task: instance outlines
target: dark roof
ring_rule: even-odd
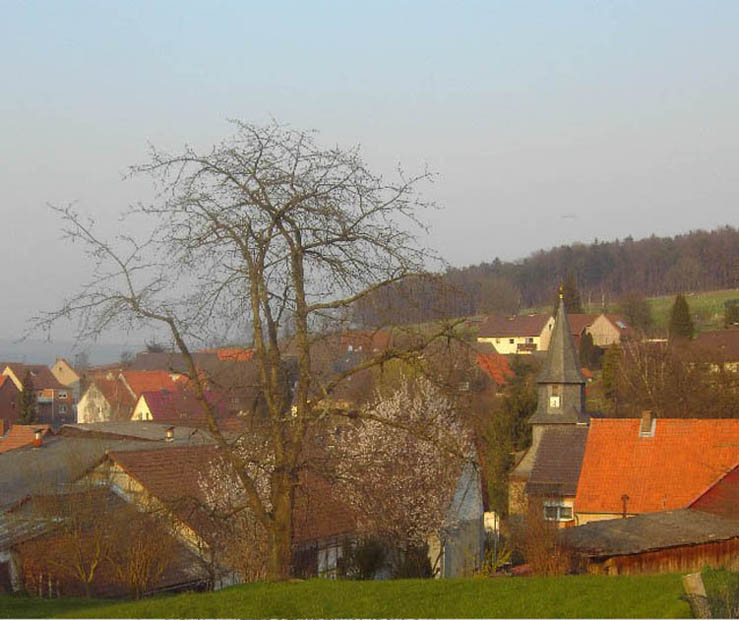
[[[725,329],[723,330],[709,331],[699,333],[693,342],[691,348],[695,356],[707,361],[722,362],[735,362],[739,361],[739,329]]]
[[[139,352],[128,367],[131,370],[159,370],[177,373],[189,374],[189,369],[185,358],[181,353],[167,352]],[[217,352],[212,352],[196,352],[192,353],[193,360],[197,366],[204,361],[218,358]]]
[[[680,509],[640,515],[633,517],[591,522],[581,526],[567,528],[560,534],[562,544],[576,551],[592,557],[603,557],[634,554],[660,549],[713,542],[735,538],[739,538],[739,520],[731,519],[695,510]]]
[[[34,389],[39,390],[45,389],[64,390],[69,389],[60,383],[52,373],[49,368],[43,365],[32,365],[17,363],[10,363],[6,366],[11,369],[16,378],[22,383],[27,372],[29,372],[33,383]]]
[[[140,437],[132,439],[133,432],[122,433],[121,425],[112,423],[63,426],[57,436],[46,436],[42,448],[23,447],[0,454],[0,509],[14,505],[31,494],[56,489],[59,485],[72,482],[102,459],[108,450],[126,451],[133,450],[169,449],[179,446],[205,442],[203,433],[192,429],[176,428],[174,441],[164,441],[164,426],[150,423],[127,423],[141,431]],[[108,434],[102,430],[107,426],[119,427],[118,432]],[[96,426],[101,432],[80,430]],[[151,434],[149,440],[143,438],[147,432]]]
[[[199,534],[207,538],[209,534],[208,528],[217,527],[204,505],[207,499],[200,485],[201,476],[207,472],[218,455],[218,449],[213,446],[190,446],[172,449],[167,451],[110,452],[109,456],[115,462],[150,493],[171,507],[178,516]],[[324,477],[305,471],[300,474],[295,494],[293,543],[303,543],[313,540],[337,536],[355,531],[355,519],[349,507],[334,496],[331,485]]]
[[[540,383],[563,383],[584,384],[585,380],[580,371],[580,366],[577,354],[574,347],[572,336],[568,327],[568,319],[563,299],[560,300],[545,363],[537,380]]]
[[[542,435],[536,454],[534,465],[526,489],[527,493],[535,495],[546,495],[575,496],[588,434],[588,426],[560,426],[545,428]]]
[[[478,338],[538,337],[551,317],[547,314],[532,314],[530,315],[519,315],[510,317],[506,317],[499,315],[489,315],[480,327],[478,333]]]

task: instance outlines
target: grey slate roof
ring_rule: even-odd
[[[568,426],[549,427],[544,430],[536,453],[534,465],[525,491],[532,495],[575,496],[588,433],[588,426]]]
[[[660,549],[713,542],[735,538],[739,538],[739,521],[691,509],[682,509],[638,515],[634,517],[593,522],[580,526],[569,528],[562,531],[560,540],[562,544],[582,554],[593,557],[605,557],[635,554]]]
[[[560,298],[559,304],[544,366],[537,380],[538,383],[560,383],[585,384],[585,380],[581,372],[578,356],[575,350],[563,298]]]
[[[168,442],[163,439],[163,425],[144,423],[128,423],[143,433],[156,431],[157,440],[141,438],[137,439],[113,434],[107,436],[101,433],[90,433],[91,437],[58,435],[46,439],[41,447],[36,449],[30,446],[17,449],[0,454],[0,511],[9,508],[33,493],[56,491],[61,485],[71,482],[102,459],[107,451],[151,450],[205,443],[201,432],[193,433],[194,429],[176,428],[174,441]],[[102,423],[91,425],[71,425],[77,427],[89,427],[120,426],[114,423]]]

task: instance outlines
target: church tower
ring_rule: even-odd
[[[537,410],[529,421],[536,431],[537,426],[553,424],[587,424],[589,417],[585,411],[585,380],[581,372],[578,356],[575,350],[563,297],[562,289],[560,286],[559,302],[545,363],[537,379],[538,399]]]
[[[538,401],[537,409],[529,420],[532,430],[532,445],[511,473],[509,479],[509,514],[523,514],[527,506],[526,489],[536,462],[537,452],[548,429],[572,429],[579,438],[582,429],[586,431],[590,416],[585,409],[585,379],[581,373],[578,356],[575,350],[563,297],[562,287],[560,287],[559,300],[552,333],[545,362],[537,379]],[[571,431],[566,431],[566,435],[572,435]]]

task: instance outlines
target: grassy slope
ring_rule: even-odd
[[[155,598],[137,602],[115,603],[72,600],[48,601],[26,598],[0,597],[0,615],[7,617],[40,617],[49,616],[119,618],[286,617],[457,617],[461,618],[484,617],[561,617],[565,618],[582,617],[689,617],[689,607],[680,599],[681,587],[678,574],[635,577],[596,577],[467,579],[434,581],[411,580],[374,582],[354,582],[321,580],[293,583],[263,583],[232,587],[215,593],[195,593]]]

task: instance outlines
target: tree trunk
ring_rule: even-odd
[[[267,567],[267,580],[286,580],[291,577],[292,557],[292,488],[287,473],[273,476],[273,497],[273,518],[269,533],[270,544],[269,551],[269,559]]]

